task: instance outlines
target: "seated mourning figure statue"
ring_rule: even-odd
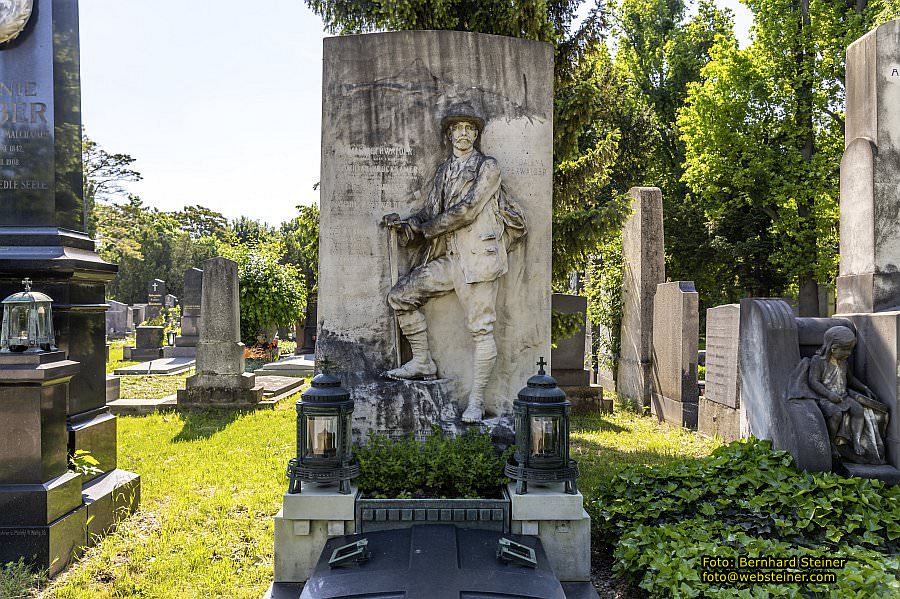
[[[833,458],[841,461],[862,464],[880,465],[886,463],[885,447],[884,442],[889,418],[887,406],[878,400],[873,392],[853,375],[849,359],[856,345],[856,336],[850,328],[843,326],[833,326],[825,332],[823,345],[813,356],[802,359],[791,375],[790,388],[786,398],[797,400],[814,400],[823,414],[828,430]]]

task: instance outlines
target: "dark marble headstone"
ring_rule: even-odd
[[[148,306],[162,306],[164,302],[164,298],[167,293],[167,289],[165,281],[159,279],[155,279],[148,284],[147,291],[147,302]]]
[[[174,308],[178,302],[178,298],[171,294],[166,294],[163,300],[163,306],[168,309]]]
[[[580,315],[581,326],[572,336],[556,341],[556,347],[551,349],[551,374],[557,381],[560,386],[590,386],[590,372],[586,367],[586,357],[590,355],[590,349],[586,316],[587,298],[582,296],[554,293],[551,300],[552,310],[568,315],[573,314]]]
[[[176,347],[195,347],[199,339],[200,316],[201,312],[202,282],[203,270],[196,268],[191,268],[185,272],[182,303],[181,334],[176,340]]]
[[[65,407],[68,452],[86,448],[101,457],[101,470],[131,485],[138,477],[116,469],[116,422],[106,407],[106,309],[105,284],[115,276],[117,267],[102,260],[95,251],[95,242],[86,234],[86,211],[82,189],[79,40],[77,0],[35,0],[30,19],[19,37],[0,46],[0,298],[21,290],[21,279],[31,277],[34,289],[52,297],[57,344],[70,360],[80,362],[81,368],[71,381]],[[107,495],[96,490],[95,483],[103,474],[86,477],[83,494],[101,499]],[[87,518],[83,514],[73,520],[68,516],[64,527],[83,528]],[[52,546],[57,535],[34,533]],[[82,534],[80,546],[92,541]],[[5,536],[0,542],[0,547],[8,546]],[[123,486],[116,483],[110,493]]]

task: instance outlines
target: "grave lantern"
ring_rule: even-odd
[[[314,483],[324,483],[340,482],[339,493],[350,494],[350,480],[358,476],[360,472],[358,463],[353,459],[351,451],[351,420],[354,404],[348,391],[341,386],[340,379],[333,375],[322,373],[313,378],[310,388],[303,392],[297,404],[297,457],[289,461],[288,476],[290,480],[289,493],[301,493],[301,482]]]
[[[167,343],[169,347],[174,346],[176,342],[176,338],[177,334],[175,330],[169,330],[167,333]]]
[[[505,475],[517,481],[515,494],[526,494],[528,482],[549,484],[564,482],[566,494],[577,494],[576,480],[579,475],[577,462],[569,458],[569,425],[570,403],[554,378],[546,374],[544,370],[546,363],[542,356],[538,363],[539,371],[527,381],[527,386],[520,391],[514,405],[516,436],[516,448],[505,468]]]
[[[0,343],[0,352],[17,352],[36,353],[56,350],[53,329],[51,304],[53,300],[43,293],[31,291],[31,280],[27,278],[22,281],[26,290],[11,295],[2,301],[3,308],[2,329]]]

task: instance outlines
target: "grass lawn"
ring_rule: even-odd
[[[129,375],[120,377],[121,390],[120,394],[121,398],[138,399],[160,399],[173,394],[180,389],[184,389],[187,377],[194,374],[194,369],[192,368],[184,373],[172,375],[147,375],[143,376]]]
[[[287,487],[285,466],[295,449],[295,415],[292,401],[283,401],[277,410],[244,414],[180,415],[176,413],[119,419],[119,466],[142,475],[142,503],[140,512],[103,540],[66,573],[51,583],[43,597],[61,598],[150,597],[158,598],[203,597],[260,597],[271,582],[273,569],[273,517],[281,507],[281,497]],[[573,455],[582,465],[581,488],[590,496],[591,489],[622,467],[635,463],[661,463],[678,457],[705,455],[717,444],[624,411],[615,415],[578,417],[573,423]]]

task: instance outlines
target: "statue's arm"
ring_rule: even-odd
[[[854,376],[851,369],[848,373],[848,388],[861,393],[872,399],[877,399],[874,393],[871,389]]]
[[[430,239],[468,225],[475,221],[487,203],[499,190],[501,181],[499,165],[495,159],[489,157],[485,159],[473,185],[460,201],[450,206],[442,213],[427,221],[420,224],[419,228],[426,238]]]

